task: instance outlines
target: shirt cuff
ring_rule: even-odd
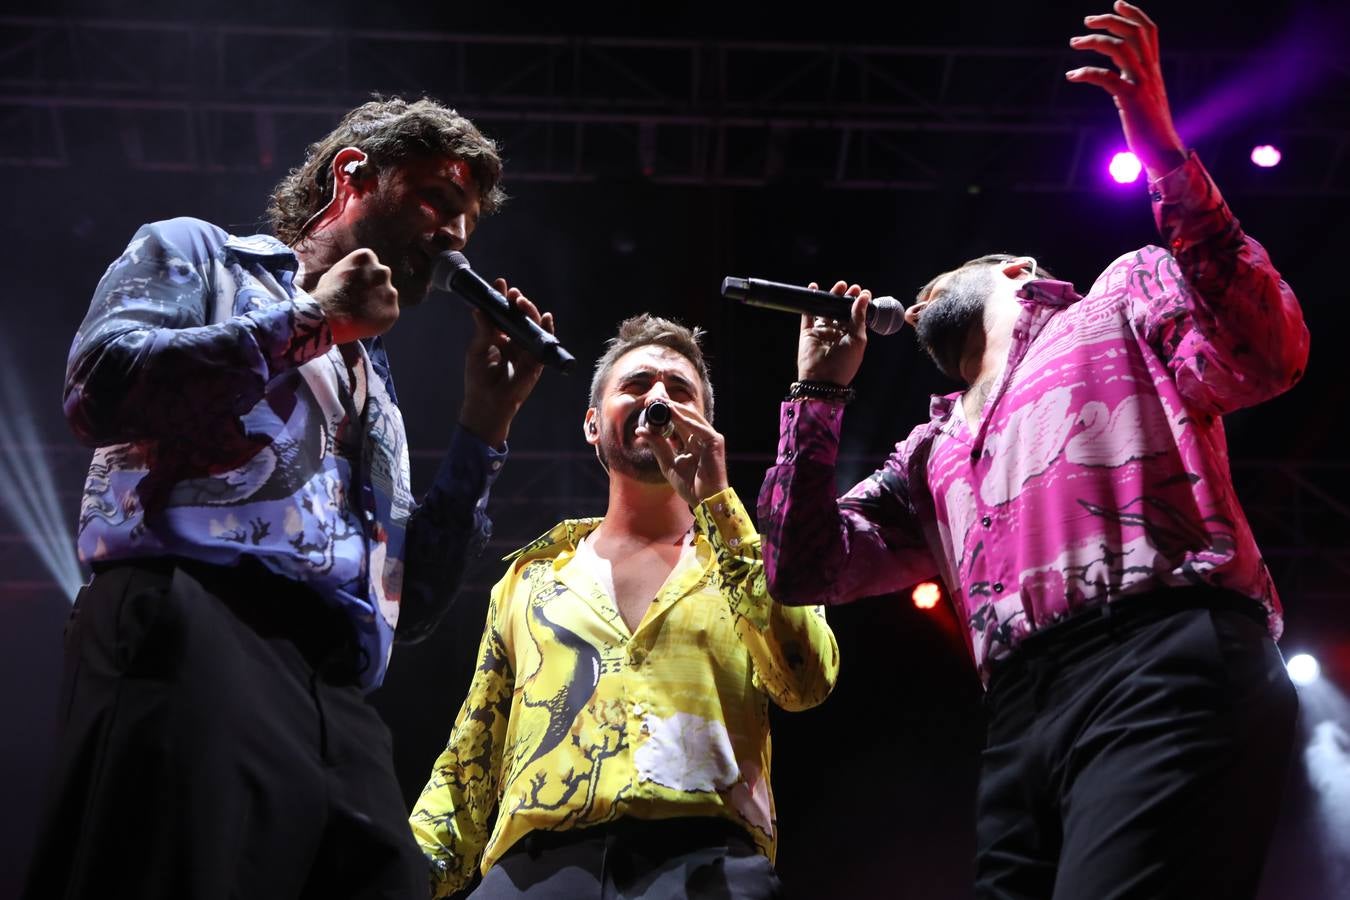
[[[694,511],[701,527],[714,543],[718,540],[735,552],[739,552],[742,546],[757,540],[758,536],[753,520],[739,499],[733,488],[728,487],[701,502]]]
[[[777,459],[777,465],[790,465],[800,460],[833,466],[837,459],[844,406],[817,399],[808,398],[783,403],[780,410],[780,436]]]
[[[495,449],[466,429],[456,426],[449,448],[435,476],[433,487],[441,492],[451,494],[469,491],[479,499],[475,506],[479,508],[485,507],[488,496],[507,458],[509,448]]]

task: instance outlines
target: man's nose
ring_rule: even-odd
[[[467,244],[469,234],[466,215],[461,213],[445,221],[437,231],[437,242],[439,249],[443,252],[447,250],[461,251]]]

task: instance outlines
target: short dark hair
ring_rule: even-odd
[[[431,99],[409,100],[377,97],[348,112],[333,131],[307,148],[305,162],[290,171],[274,188],[267,211],[275,236],[286,244],[293,244],[302,237],[305,224],[331,199],[333,191],[332,161],[340,150],[351,145],[365,152],[370,170],[377,172],[415,157],[451,155],[467,163],[478,188],[481,211],[484,216],[497,210],[507,198],[499,186],[502,164],[497,145],[478,130],[467,118]]]
[[[714,393],[708,365],[703,354],[700,342],[705,332],[698,328],[691,329],[675,321],[644,313],[625,320],[620,324],[618,334],[608,341],[606,350],[596,364],[590,388],[589,405],[593,408],[597,407],[604,384],[617,360],[628,352],[644,346],[657,345],[671,349],[683,356],[693,365],[699,376],[703,390],[703,414],[710,424],[714,417]]]
[[[1003,265],[1025,257],[1007,253],[991,253],[966,261],[954,269],[943,272],[933,277],[918,290],[915,300],[920,301],[924,300],[938,279],[953,272],[973,267]],[[1037,263],[1033,274],[1037,278],[1054,278],[1053,274]]]

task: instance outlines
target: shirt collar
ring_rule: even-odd
[[[299,264],[298,258],[293,250],[273,236],[262,234],[241,237],[231,235],[226,238],[223,246],[237,254],[267,259],[272,266],[283,269],[296,270]]]
[[[1070,282],[1049,279],[1036,279],[1025,282],[1018,290],[1017,297],[1036,305],[1063,308],[1079,301],[1082,297]]]

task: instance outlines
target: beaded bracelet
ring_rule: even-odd
[[[805,398],[816,399],[840,405],[846,405],[854,399],[856,393],[852,387],[821,381],[796,381],[791,384],[787,396],[787,400],[797,400]]]

